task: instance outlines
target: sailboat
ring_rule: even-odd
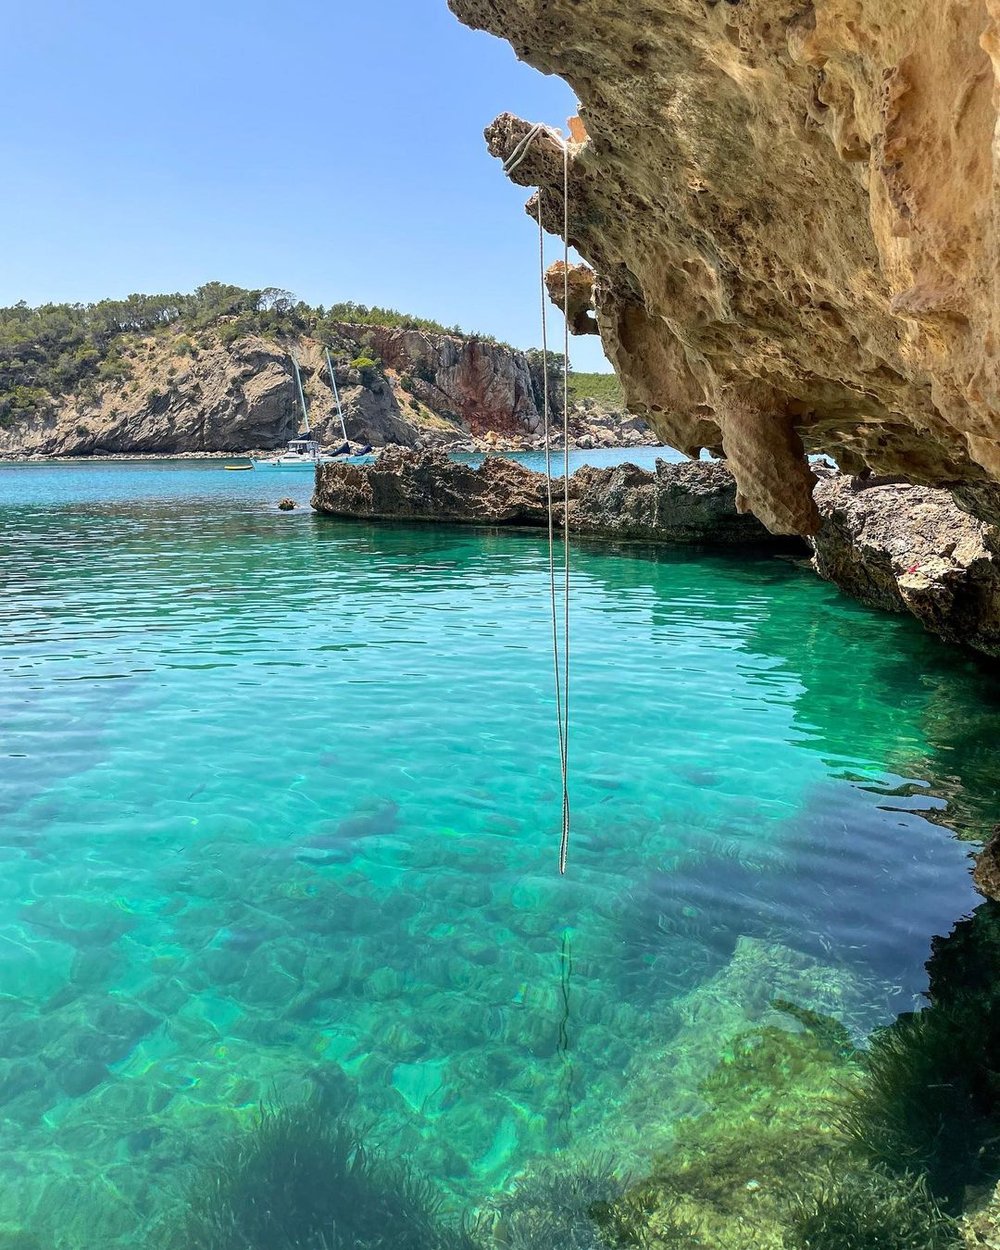
[[[315,470],[316,465],[332,463],[368,464],[374,462],[375,454],[370,446],[357,453],[351,452],[335,374],[327,347],[326,357],[344,440],[342,447],[333,453],[325,453],[312,435],[307,405],[298,362],[294,352],[291,356],[304,421],[305,431],[289,442],[284,452],[279,455],[268,458],[250,458],[252,468],[256,470]]]

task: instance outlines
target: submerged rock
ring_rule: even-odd
[[[454,462],[441,452],[414,453],[389,448],[376,463],[366,466],[331,464],[320,467],[312,507],[325,514],[363,519],[419,520],[481,525],[513,525],[539,527],[547,526],[546,476],[509,460],[491,456],[478,468]],[[608,469],[582,468],[570,478],[569,527],[574,533],[663,542],[717,544],[774,544],[778,542],[753,515],[737,512],[735,480],[725,465],[717,462],[658,463],[653,473],[627,464]],[[554,489],[557,525],[562,528],[565,512],[561,479]]]
[[[998,825],[978,856],[972,879],[977,889],[986,897],[995,900],[1000,900],[1000,827]]]
[[[824,524],[814,538],[816,570],[823,576],[865,604],[889,611],[912,613],[931,632],[952,643],[964,645],[991,656],[1000,656],[1000,568],[996,559],[1000,538],[995,530],[958,508],[949,492],[892,481],[834,476],[821,480],[814,495]]]

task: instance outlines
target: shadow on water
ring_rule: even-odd
[[[871,758],[883,759],[905,788],[907,781],[927,800],[925,815],[971,840],[985,840],[1000,815],[1000,773],[996,770],[994,745],[1000,738],[1000,663],[961,652],[926,632],[912,617],[869,610],[826,583],[818,584],[806,561],[762,552],[749,561],[745,552],[658,548],[641,545],[586,543],[581,547],[597,558],[588,564],[588,576],[603,579],[610,592],[666,584],[643,576],[643,567],[649,564],[683,570],[687,564],[714,565],[735,590],[744,581],[747,596],[732,599],[747,625],[742,644],[752,654],[773,659],[774,665],[768,672],[749,674],[751,682],[773,683],[786,674],[802,687],[793,699],[796,723],[809,743],[842,771],[845,779],[891,797],[896,793],[889,779],[851,775],[851,762],[857,758],[859,730]],[[809,584],[817,607],[807,628],[784,629],[767,602],[805,583]],[[670,632],[677,623],[677,603],[673,598],[652,607],[652,622]],[[684,599],[683,611],[698,616],[698,600]],[[914,737],[909,722],[916,708],[921,734]],[[843,667],[857,671],[857,682],[842,681]]]
[[[1000,1176],[1000,904],[988,900],[944,938],[935,939],[927,967],[930,979],[925,1010],[905,1014],[874,1035],[863,1059],[866,1078],[843,1120],[854,1143],[870,1162],[894,1174],[914,1173],[925,1177],[930,1190],[945,1207],[956,1212],[982,1186],[992,1187]]]

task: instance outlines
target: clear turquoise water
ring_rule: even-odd
[[[533,534],[343,524],[308,512],[309,478],[224,473],[217,462],[0,466],[0,1013],[0,1219],[60,1246],[130,1245],[178,1202],[190,1160],[264,1098],[296,1098],[315,1088],[354,1094],[381,1142],[435,1177],[458,1202],[477,1202],[537,1155],[608,1148],[635,1166],[664,1140],[727,1039],[779,994],[840,1018],[859,1036],[920,1000],[931,942],[974,906],[965,838],[981,836],[996,816],[997,783],[988,753],[1000,730],[1000,683],[903,620],[865,611],[791,561],[585,544],[575,551],[573,604],[572,841],[568,878],[556,874],[559,815],[543,539]],[[303,509],[278,513],[278,496],[294,495]]]

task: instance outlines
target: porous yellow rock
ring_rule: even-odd
[[[965,504],[996,521],[1000,464],[1000,293],[997,218],[1000,0],[448,0],[461,20],[509,39],[520,57],[569,81],[581,104],[571,143],[569,239],[595,270],[593,302],[603,341],[634,410],[651,413],[663,438],[687,452],[705,446],[728,453],[744,500],[774,529],[813,532],[817,522],[805,452],[829,451],[849,473],[868,467],[918,483],[961,488]],[[511,176],[541,190],[543,220],[554,233],[562,229],[562,150],[543,133]],[[506,114],[487,131],[492,152],[505,158],[530,127]],[[578,300],[573,322],[587,328]]]

